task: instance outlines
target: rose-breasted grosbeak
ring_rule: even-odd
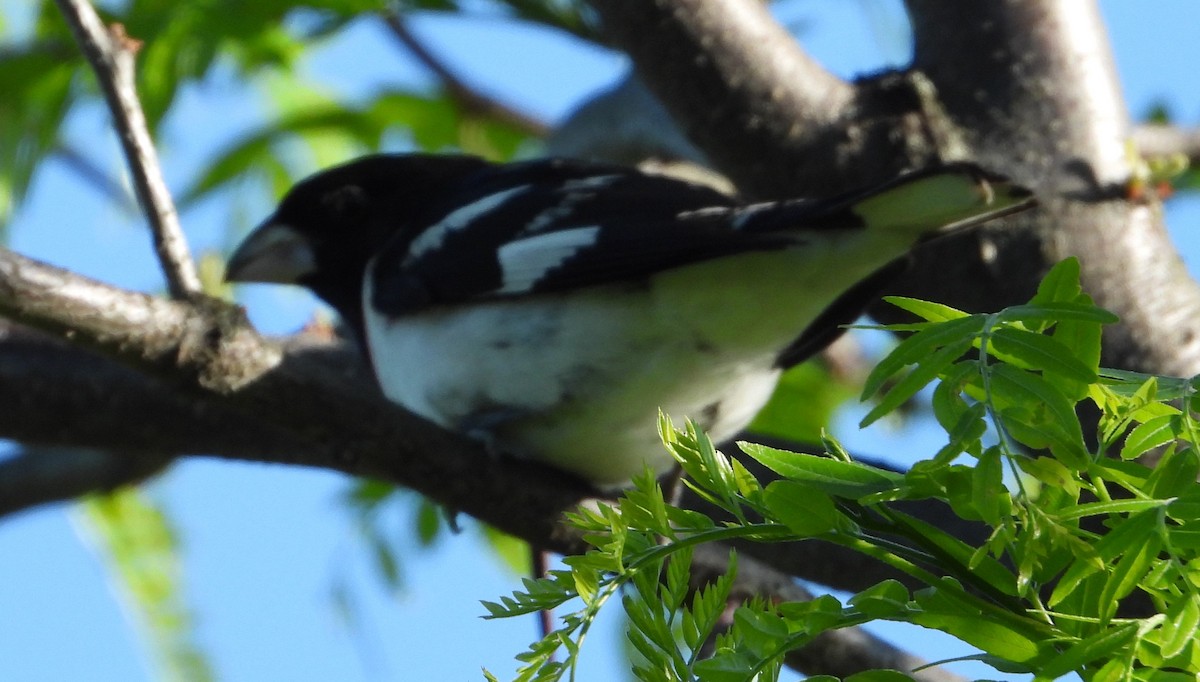
[[[497,451],[537,459],[603,486],[621,485],[648,466],[661,472],[673,464],[656,434],[657,411],[693,419],[717,441],[743,428],[766,402],[782,370],[819,351],[876,296],[915,244],[930,235],[1011,213],[1032,204],[1030,192],[965,163],[914,172],[868,190],[825,200],[795,200],[746,204],[706,187],[621,167],[555,159],[496,165],[468,156],[407,154],[369,156],[309,177],[290,191],[272,216],[243,242],[228,264],[230,281],[300,284],[339,311],[367,352],[383,392],[394,402],[444,427],[483,439]]]

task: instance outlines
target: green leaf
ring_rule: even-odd
[[[1200,521],[1200,487],[1189,481],[1188,485],[1190,489],[1171,500],[1167,509],[1167,514],[1173,519],[1190,526],[1192,522]]]
[[[1073,302],[1082,292],[1080,281],[1080,263],[1076,257],[1072,256],[1064,259],[1053,266],[1041,280],[1037,292],[1030,302],[1032,304],[1042,304],[1054,302]]]
[[[1047,603],[1052,607],[1061,602],[1074,591],[1085,578],[1102,570],[1105,565],[1130,548],[1138,547],[1140,542],[1146,538],[1155,535],[1159,522],[1158,509],[1151,509],[1133,515],[1123,520],[1097,541],[1093,546],[1101,565],[1097,565],[1091,557],[1081,557],[1072,563],[1056,585]]]
[[[992,346],[996,353],[1007,357],[1006,361],[1014,360],[1030,368],[1053,373],[1083,383],[1091,383],[1098,380],[1096,372],[1074,357],[1068,348],[1052,337],[1011,327],[1000,327],[993,330],[990,339]]]
[[[709,682],[746,682],[750,672],[755,668],[755,662],[745,652],[737,652],[728,651],[720,652],[712,657],[698,662],[694,667],[699,679]]]
[[[959,344],[965,341],[970,342],[982,331],[986,318],[982,315],[972,315],[931,326],[908,337],[896,346],[872,371],[865,382],[862,396],[864,400],[876,393],[887,380],[906,366],[921,361],[941,347],[950,344]]]
[[[908,590],[899,582],[895,580],[886,580],[856,594],[850,598],[849,604],[872,619],[882,619],[891,618],[907,611],[911,597]]]
[[[769,484],[765,490],[764,501],[769,511],[793,532],[800,536],[809,537],[838,530],[853,525],[845,516],[838,511],[832,499],[826,494],[809,486],[790,480],[778,480]]]
[[[1058,490],[1064,491],[1074,500],[1079,494],[1080,484],[1073,472],[1062,463],[1051,457],[1020,457],[1015,460],[1022,471],[1044,484]]]
[[[1013,575],[1006,567],[992,557],[982,554],[975,556],[975,549],[958,538],[937,527],[918,518],[896,511],[891,512],[919,532],[922,538],[936,545],[939,550],[946,553],[954,563],[961,567],[968,569],[979,579],[998,591],[1009,596],[1016,596],[1017,592],[1013,583]]]
[[[846,682],[912,682],[913,678],[909,675],[895,670],[876,669],[853,674],[843,679]],[[811,681],[813,678],[806,678]]]
[[[984,451],[973,469],[971,491],[973,506],[985,522],[994,527],[1001,525],[1011,512],[1012,502],[1008,491],[1003,484],[1003,464],[999,447],[991,447]]]
[[[1183,379],[1153,375],[1137,372],[1107,368],[1101,368],[1098,373],[1103,384],[1119,395],[1129,397],[1141,393],[1149,382],[1153,379],[1156,390],[1151,399],[1156,399],[1161,401],[1176,400],[1192,394],[1192,387],[1188,379]]]
[[[804,630],[815,635],[830,629],[837,628],[844,624],[843,609],[841,602],[831,595],[820,595],[807,602],[784,602],[777,605],[780,614],[794,623],[799,623]]]
[[[943,322],[968,317],[968,313],[945,305],[913,298],[898,296],[884,296],[883,300],[894,306],[907,311],[930,322]]]
[[[1166,658],[1171,658],[1179,654],[1196,639],[1200,623],[1200,597],[1194,594],[1189,594],[1180,598],[1167,609],[1165,620],[1161,628],[1160,654]]]
[[[977,366],[970,363],[960,363],[947,371],[934,391],[931,404],[935,417],[944,430],[951,432],[959,424],[963,414],[971,408],[961,395],[964,385],[969,378],[977,374]]]
[[[1040,377],[1007,365],[998,365],[991,368],[990,380],[992,391],[1008,405],[1029,406],[1045,406],[1056,424],[1068,432],[1079,432],[1080,442],[1082,446],[1082,435],[1072,403],[1052,385]]]
[[[825,426],[830,423],[836,411],[849,399],[855,396],[857,386],[852,388],[848,382],[831,375],[829,368],[820,363],[806,362],[791,368],[784,373],[770,400],[757,415],[747,430],[757,434],[768,435],[799,442],[816,442]]]
[[[1079,672],[1087,665],[1101,658],[1116,658],[1121,656],[1123,648],[1129,645],[1138,632],[1139,623],[1129,623],[1103,630],[1075,644],[1059,655],[1049,660],[1039,672],[1039,679],[1051,680],[1073,672]]]
[[[417,540],[422,547],[431,547],[439,537],[443,524],[443,513],[437,504],[427,498],[421,497],[418,504],[416,520]]]
[[[24,199],[35,172],[60,142],[60,133],[66,117],[77,100],[72,84],[82,60],[73,57],[65,59],[42,43],[21,47],[6,45],[4,57],[0,59],[0,92],[5,93],[0,103],[0,186],[0,227],[6,224],[13,211]]]
[[[1028,304],[1007,307],[998,314],[998,319],[1003,322],[1019,321],[1029,323],[1052,323],[1067,320],[1105,324],[1118,323],[1120,318],[1107,310],[1085,303],[1053,302],[1045,302],[1036,305]]]
[[[1200,478],[1200,455],[1192,446],[1179,450],[1168,450],[1160,460],[1147,482],[1147,486],[1155,498],[1165,499],[1185,496],[1197,489],[1196,481]]]
[[[946,345],[918,362],[915,368],[892,387],[878,403],[859,423],[860,428],[864,428],[898,408],[935,379],[944,370],[956,361],[970,348],[971,343],[968,339]]]
[[[1099,602],[1101,619],[1106,622],[1116,614],[1119,601],[1127,596],[1142,582],[1163,546],[1163,537],[1161,533],[1153,532],[1143,534],[1125,547],[1122,554],[1108,575],[1101,592]],[[1161,518],[1153,512],[1143,512],[1150,517]]]
[[[1083,363],[1093,375],[1098,375],[1103,332],[1102,325],[1087,321],[1060,319],[1055,325],[1051,336],[1066,347],[1075,359]],[[1086,387],[1082,387],[1083,391],[1071,397],[1081,399],[1086,396]]]
[[[185,600],[180,577],[183,572],[176,538],[167,518],[142,492],[134,488],[122,488],[108,495],[88,497],[78,509],[105,554],[106,563],[118,587],[142,624],[161,677],[165,679],[210,680],[214,677],[206,657],[196,642],[191,613]]]
[[[1020,418],[1006,419],[1006,425],[1014,436],[1025,439],[1035,447],[1041,446],[1044,437],[1053,451],[1069,465],[1078,468],[1086,467],[1089,460],[1080,425],[1071,401],[1053,385],[1040,377],[1008,365],[1001,364],[990,368],[990,388],[993,399],[1002,404],[1020,407],[1022,412],[1033,414],[1043,409],[1048,419],[1043,423],[1031,424]]]
[[[982,438],[987,431],[987,424],[983,417],[986,411],[986,406],[981,403],[976,403],[961,415],[958,422],[948,430],[949,442],[933,456],[932,461],[943,463],[948,463],[964,451],[978,453],[982,443]]]
[[[1091,516],[1118,514],[1133,514],[1150,509],[1156,509],[1168,506],[1169,501],[1160,499],[1126,499],[1122,500],[1112,500],[1101,502],[1078,504],[1055,515],[1059,520],[1064,522]]]
[[[743,643],[757,656],[761,657],[774,653],[779,646],[789,635],[789,630],[785,621],[777,615],[743,606],[736,609],[734,613],[734,622]]]
[[[781,450],[758,444],[739,442],[739,448],[765,466],[785,478],[810,485],[833,496],[856,499],[864,496],[894,489],[903,483],[904,475],[856,462],[843,462],[824,457]]]
[[[910,620],[919,625],[943,631],[1006,661],[1023,663],[1034,660],[1040,653],[1037,637],[1045,636],[1031,627],[1028,634],[994,618],[988,618],[957,589],[948,589],[943,585],[919,590],[913,595],[919,609],[913,612]],[[947,586],[954,581],[946,581]]]
[[[1181,419],[1176,415],[1164,415],[1150,419],[1133,429],[1127,437],[1120,453],[1121,458],[1127,460],[1135,459],[1150,450],[1174,441],[1178,436],[1181,425]]]

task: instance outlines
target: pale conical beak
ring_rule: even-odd
[[[316,270],[316,262],[311,243],[299,232],[287,224],[268,221],[254,230],[236,249],[227,263],[225,278],[227,282],[255,282],[293,284]]]

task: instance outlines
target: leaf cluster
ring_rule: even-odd
[[[1086,680],[1184,680],[1200,671],[1196,634],[1200,619],[1200,498],[1194,383],[1098,369],[1101,326],[1116,320],[1080,291],[1078,263],[1070,259],[1053,268],[1030,303],[981,316],[911,299],[892,299],[923,321],[891,328],[910,333],[871,373],[866,394],[890,386],[863,422],[876,421],[935,380],[934,411],[948,443],[904,475],[852,461],[835,439],[825,438],[825,456],[794,453],[747,443],[739,447],[779,476],[764,485],[689,424],[679,432],[663,417],[662,437],[687,474],[687,485],[734,519],[723,523],[664,503],[661,491],[648,476],[615,505],[577,512],[570,521],[585,532],[594,549],[545,580],[527,582],[524,590],[487,607],[491,617],[514,616],[580,599],[583,606],[566,617],[563,627],[522,655],[518,680],[556,680],[573,671],[588,627],[601,607],[622,590],[631,643],[643,659],[633,669],[640,680],[777,680],[784,655],[824,632],[877,620],[900,621],[947,632],[979,649],[975,658],[1001,670],[1049,680],[1074,672]],[[803,603],[740,602],[727,622],[718,616],[730,597],[736,560],[725,577],[699,590],[690,586],[686,568],[696,544],[736,538],[760,542],[825,541],[863,552],[922,585],[917,590],[888,579],[841,601],[828,595]],[[900,500],[940,500],[952,514],[987,525],[991,534],[976,547],[897,509]],[[1103,413],[1095,433],[1086,438],[1075,409],[1088,402]],[[1160,456],[1154,469],[1136,460],[1153,450]],[[891,679],[895,672],[875,671],[854,678]],[[1138,601],[1152,605],[1152,613],[1136,612]],[[568,653],[561,663],[551,658],[559,649]]]

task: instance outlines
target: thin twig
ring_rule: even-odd
[[[470,85],[439,58],[411,32],[403,18],[395,12],[389,11],[382,14],[384,21],[398,41],[426,68],[436,76],[446,90],[466,111],[493,118],[534,137],[543,138],[549,134],[551,129],[545,122],[482,93]]]
[[[120,23],[106,28],[97,13],[87,0],[56,0],[82,51],[90,63],[102,88],[131,171],[136,192],[151,226],[157,254],[172,296],[184,298],[201,290],[201,285],[178,219],[178,215],[163,176],[143,112],[137,95],[134,74],[134,60],[141,43],[129,37]]]

